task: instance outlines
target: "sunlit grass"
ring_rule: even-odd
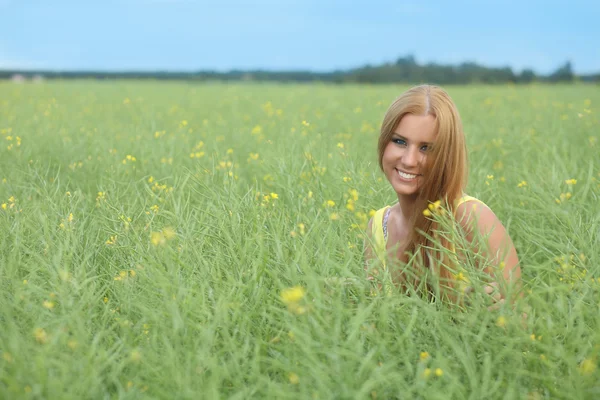
[[[469,147],[470,179],[467,192],[489,204],[509,230],[521,260],[526,297],[518,306],[528,311],[527,323],[510,306],[490,313],[486,296],[477,292],[464,312],[414,296],[374,293],[365,278],[362,261],[363,232],[373,211],[394,201],[394,195],[376,165],[377,129],[386,107],[405,86],[246,85],[146,83],[58,82],[35,85],[0,84],[0,398],[197,398],[201,397],[316,398],[596,398],[600,392],[600,313],[600,216],[599,115],[600,92],[593,86],[447,87],[462,114]]]

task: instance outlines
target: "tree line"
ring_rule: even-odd
[[[441,84],[468,84],[472,83],[495,84],[509,83],[524,84],[535,82],[565,83],[580,82],[600,83],[600,73],[585,75],[576,75],[573,71],[571,62],[566,62],[548,75],[537,74],[531,69],[526,69],[517,74],[509,67],[496,68],[483,66],[473,62],[467,62],[457,65],[446,65],[435,63],[419,64],[412,55],[399,57],[396,61],[373,66],[369,65],[347,70],[338,70],[330,72],[247,70],[234,70],[226,72],[211,71],[179,72],[158,71],[154,72],[116,72],[88,71],[0,70],[0,79],[108,79],[138,79],[204,81],[256,81],[301,82],[360,83],[414,83],[429,82]]]

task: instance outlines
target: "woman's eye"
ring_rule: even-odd
[[[424,152],[429,150],[429,146],[427,145],[425,145],[421,147],[421,151],[425,151]]]
[[[404,145],[407,143],[402,139],[395,138],[397,139],[392,139],[392,143],[393,142],[399,145]]]

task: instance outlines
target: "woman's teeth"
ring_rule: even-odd
[[[413,179],[417,177],[417,175],[413,174],[408,174],[398,170],[398,174],[401,175],[399,176],[405,179]]]

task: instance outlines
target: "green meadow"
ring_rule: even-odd
[[[379,126],[386,108],[407,86],[363,86],[132,82],[56,82],[0,85],[0,399],[274,398],[345,399],[528,399],[565,398],[592,399],[600,397],[600,93],[597,86],[446,86],[461,112],[468,146],[470,176],[467,192],[488,204],[508,229],[521,259],[524,297],[515,304],[488,312],[489,298],[480,290],[486,282],[474,280],[472,300],[463,310],[413,295],[380,292],[365,279],[362,256],[364,230],[373,211],[398,200],[377,165],[376,149]]]

